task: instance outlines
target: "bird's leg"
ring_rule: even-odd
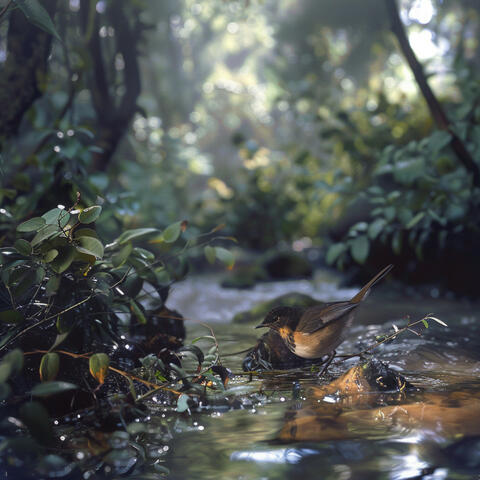
[[[336,352],[334,349],[330,354],[326,361],[326,363],[325,365],[320,372],[318,376],[322,376],[327,370],[334,358],[336,354]]]

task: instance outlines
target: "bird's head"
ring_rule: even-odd
[[[301,312],[300,309],[293,307],[287,307],[277,307],[273,309],[268,313],[264,319],[261,324],[258,325],[254,328],[270,328],[274,330],[279,331],[283,327],[288,326],[293,329],[295,323],[297,323]]]

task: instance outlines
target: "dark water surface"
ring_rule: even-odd
[[[395,292],[385,286],[376,289],[360,308],[350,338],[342,344],[340,353],[356,352],[374,343],[375,335],[392,332],[392,323],[402,326],[407,315],[416,320],[431,312],[448,324],[448,329],[430,321],[430,327],[421,338],[409,333],[376,350],[376,357],[400,372],[421,391],[387,395],[371,393],[355,399],[342,399],[332,396],[320,397],[315,386],[326,382],[310,372],[288,372],[284,375],[251,379],[241,375],[232,380],[219,408],[211,407],[189,417],[184,415],[172,420],[168,450],[161,459],[170,470],[172,479],[340,479],[480,479],[480,339],[479,304],[436,298],[422,298],[413,291],[408,294]],[[253,345],[258,335],[251,325],[233,325],[230,320],[235,313],[252,307],[255,303],[294,291],[309,294],[320,300],[337,300],[350,298],[358,289],[338,289],[335,280],[329,273],[319,272],[313,281],[283,282],[261,284],[250,291],[221,289],[213,278],[193,278],[176,287],[169,301],[169,307],[177,309],[189,318],[187,343],[196,336],[209,333],[197,322],[207,322],[213,327],[224,355]],[[223,358],[223,364],[240,373],[243,354]],[[357,361],[353,359],[347,362],[334,364],[330,371],[332,376],[339,376]]]

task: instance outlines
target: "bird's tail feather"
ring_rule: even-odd
[[[368,293],[371,288],[386,275],[387,275],[393,267],[392,263],[383,269],[364,286],[350,301],[352,303],[358,303],[362,301]]]

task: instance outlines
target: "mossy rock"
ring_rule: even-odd
[[[272,300],[260,303],[256,305],[249,310],[236,314],[233,319],[233,323],[249,323],[255,321],[259,323],[263,320],[267,313],[272,309],[279,306],[308,307],[322,303],[307,295],[299,293],[287,293]]]

